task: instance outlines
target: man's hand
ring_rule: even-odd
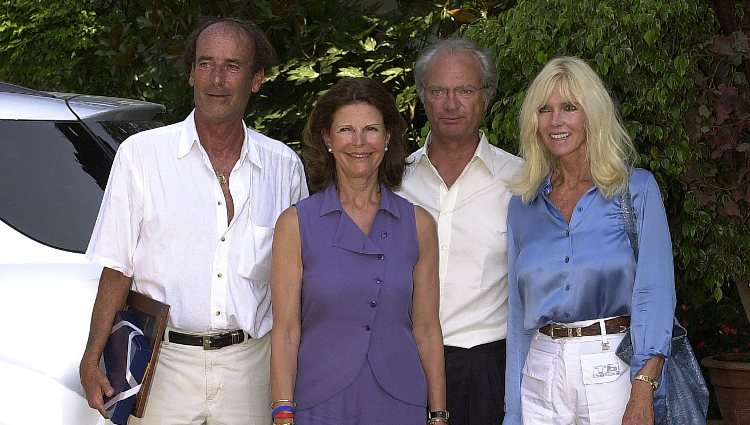
[[[99,367],[98,363],[86,362],[82,361],[80,365],[80,380],[86,395],[87,400],[90,407],[97,410],[105,419],[108,418],[106,410],[104,408],[104,404],[103,395],[110,397],[114,395],[114,390],[110,384],[107,377]]]

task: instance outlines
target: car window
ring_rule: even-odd
[[[76,252],[85,252],[99,208],[113,158],[112,152],[96,142],[79,122],[17,121],[0,121],[0,219],[27,236],[42,243],[60,249]]]
[[[115,151],[123,141],[128,137],[138,132],[163,126],[162,122],[156,121],[98,121],[94,122],[86,121],[86,123],[93,132],[103,141],[109,144]]]

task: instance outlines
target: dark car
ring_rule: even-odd
[[[4,336],[0,344],[0,425],[79,425],[104,423],[98,413],[88,407],[78,377],[78,365],[87,339],[89,323],[101,268],[87,261],[83,256],[95,222],[114,156],[119,144],[129,136],[142,130],[162,126],[163,105],[129,99],[62,93],[46,93],[0,82],[0,335]]]

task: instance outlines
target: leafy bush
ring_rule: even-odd
[[[0,79],[30,86],[37,89],[46,90],[82,92],[90,90],[103,92],[110,82],[104,75],[99,74],[98,69],[106,67],[105,61],[95,57],[93,53],[93,47],[102,31],[102,26],[86,0],[58,0],[52,8],[48,3],[35,0],[0,0]]]

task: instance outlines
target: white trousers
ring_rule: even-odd
[[[615,355],[616,348],[625,334],[618,334],[554,339],[537,331],[532,339],[530,349],[522,372],[521,393],[522,422],[526,425],[620,425],[631,391],[630,368]],[[578,325],[566,324],[571,327]]]
[[[201,347],[184,345],[163,341],[143,419],[130,416],[128,425],[267,425],[271,424],[270,393],[270,334],[258,339],[249,339],[237,344],[215,350],[205,350]]]

